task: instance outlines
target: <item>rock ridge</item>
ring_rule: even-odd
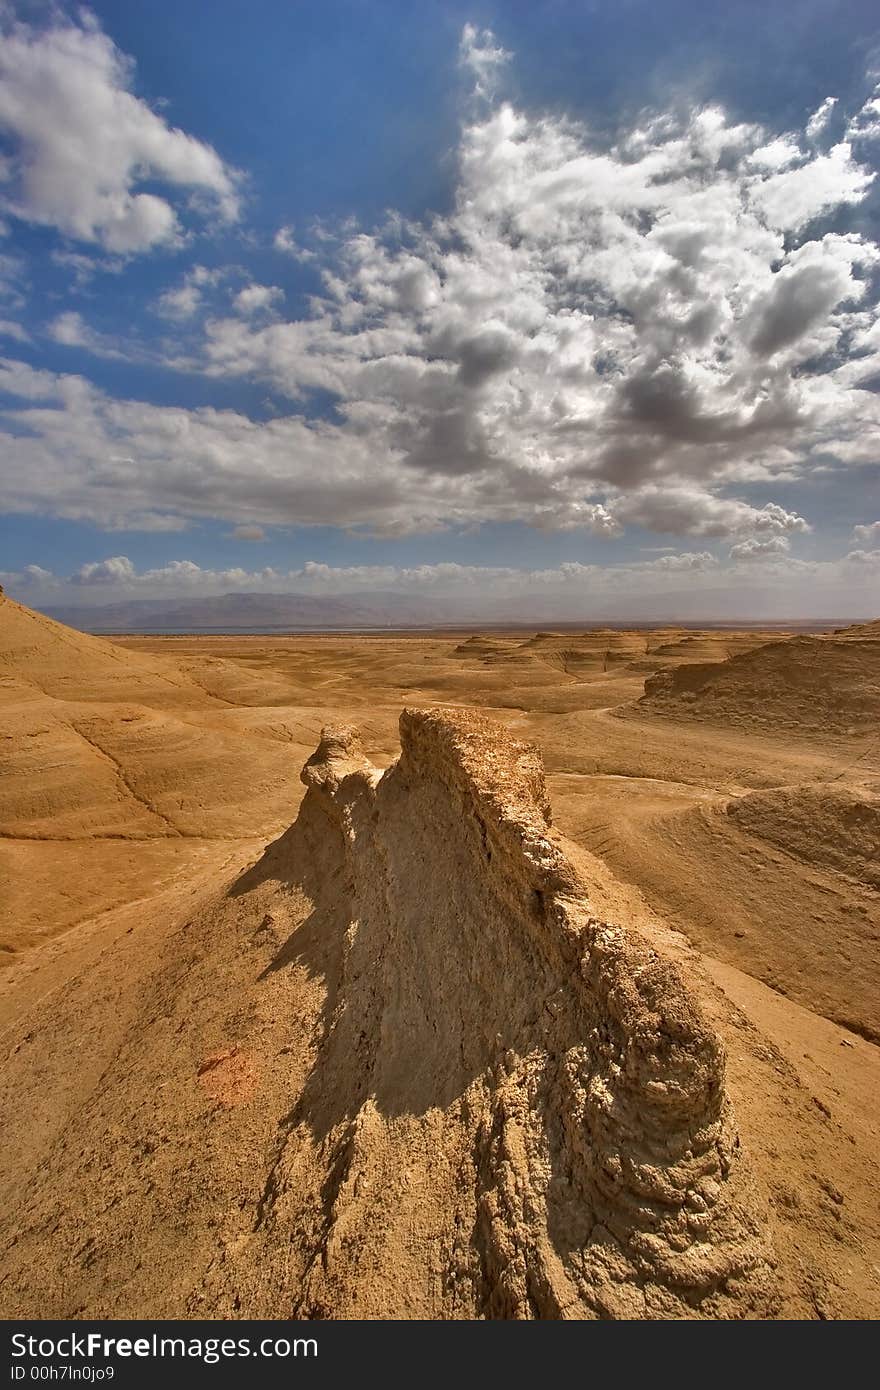
[[[593,915],[587,890],[553,832],[540,755],[477,714],[440,707],[402,712],[400,759],[382,774],[368,763],[352,727],[327,728],[302,773],[308,791],[299,817],[313,841],[337,833],[348,927],[336,1008],[313,1076],[337,1090],[342,1057],[354,1047],[365,1069],[359,1096],[347,1096],[345,1108],[361,1117],[346,1133],[342,1167],[355,1172],[372,1166],[367,1148],[358,1156],[359,1125],[368,1112],[426,1115],[439,1107],[468,1133],[456,1200],[458,1229],[472,1224],[467,1248],[449,1249],[445,1274],[482,1315],[516,1317],[766,1316],[772,1307],[772,1252],[724,1087],[724,1051],[678,971],[635,933]],[[303,1311],[334,1304],[334,1277],[326,1265],[304,1294]]]

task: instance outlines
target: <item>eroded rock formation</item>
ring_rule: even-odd
[[[769,1221],[753,1187],[725,1091],[722,1047],[677,970],[632,929],[603,920],[551,823],[540,756],[478,716],[455,710],[404,712],[399,759],[383,773],[367,762],[351,729],[328,729],[302,773],[308,789],[295,822],[252,865],[197,906],[180,898],[175,917],[132,909],[75,948],[91,952],[63,987],[44,988],[11,1033],[0,1103],[14,1121],[24,1096],[41,1098],[17,1139],[19,1155],[0,1218],[0,1309],[9,1316],[80,1317],[434,1318],[763,1317],[793,1307],[790,1248],[776,1270],[768,1243]],[[774,1097],[788,1072],[755,1033]],[[598,861],[584,861],[599,901],[617,900]]]
[[[869,623],[821,635],[803,635],[768,644],[718,662],[701,662],[658,671],[646,679],[644,697],[630,709],[635,716],[647,713],[768,729],[796,729],[802,734],[874,735],[880,715],[880,624]]]
[[[290,1138],[305,1124],[323,1143],[323,1168],[334,1175],[320,1260],[312,1259],[296,1309],[304,1315],[394,1315],[386,1264],[394,1261],[423,1315],[527,1317],[762,1316],[772,1311],[772,1262],[725,1090],[723,1049],[676,969],[632,933],[593,916],[587,890],[552,834],[541,760],[533,748],[510,740],[484,719],[459,711],[404,711],[400,759],[382,775],[367,762],[352,728],[329,728],[302,773],[308,791],[297,823],[312,862],[343,901],[333,904],[345,940],[332,1014]],[[274,1181],[273,1202],[286,1189],[295,1146],[289,1141]],[[388,1200],[388,1183],[400,1185],[399,1204]]]

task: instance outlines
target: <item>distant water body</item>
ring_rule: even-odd
[[[286,625],[156,626],[123,629],[109,626],[82,626],[89,633],[105,636],[184,636],[195,637],[250,636],[364,635],[425,634],[447,632],[533,632],[537,630],[560,632],[586,632],[604,630],[743,630],[816,632],[827,631],[858,621],[851,618],[827,620],[758,620],[742,618],[734,620],[615,620],[574,622],[539,619],[529,622],[450,621],[446,623],[366,626],[294,626]]]

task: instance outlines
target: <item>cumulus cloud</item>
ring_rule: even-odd
[[[59,401],[63,394],[63,379],[50,372],[34,368],[28,364],[10,359],[0,359],[0,391],[14,397],[31,401]]]
[[[751,537],[732,546],[729,553],[732,560],[749,562],[787,554],[790,544],[786,535],[770,534],[759,537]]]
[[[41,590],[54,588],[61,582],[56,577],[53,572],[37,564],[26,564],[21,571],[0,571],[0,584],[7,588],[27,590]]]
[[[235,175],[211,146],[171,125],[132,91],[133,64],[117,49],[90,12],[84,10],[78,23],[53,13],[46,28],[15,21],[6,25],[0,52],[0,127],[12,141],[13,153],[7,175],[6,210],[27,221],[52,227],[77,240],[98,243],[111,252],[130,254],[175,241],[179,233],[178,214],[169,197],[142,188],[145,183],[198,191],[211,197],[219,215],[230,221],[239,214]]]
[[[135,569],[130,559],[124,556],[114,556],[101,561],[83,564],[71,577],[71,583],[80,586],[119,584],[128,584],[136,579]]]
[[[797,234],[812,221],[842,205],[862,201],[875,175],[854,161],[850,142],[844,141],[834,146],[827,154],[815,154],[800,160],[790,168],[767,177],[751,190],[753,204],[772,228]]]
[[[156,309],[164,317],[174,320],[184,320],[192,317],[201,305],[201,292],[197,285],[188,280],[181,285],[164,291],[160,296],[157,302]]]
[[[817,217],[863,199],[873,178],[844,143],[818,154],[795,134],[771,138],[759,127],[732,124],[714,107],[648,121],[609,150],[596,148],[585,131],[551,118],[535,119],[504,104],[473,120],[463,133],[457,206],[450,217],[428,225],[391,224],[387,231],[343,237],[310,318],[258,327],[219,317],[207,326],[208,371],[261,376],[295,401],[316,390],[336,395],[348,439],[368,430],[376,443],[377,470],[432,476],[435,496],[450,485],[470,491],[475,512],[518,498],[523,519],[572,526],[591,504],[622,520],[621,498],[670,486],[701,491],[709,508],[717,488],[809,472],[813,458],[839,446],[871,450],[878,437],[877,399],[858,387],[880,363],[880,340],[869,353],[857,347],[877,321],[877,302],[865,302],[878,247],[857,233],[811,231]]]
[[[39,372],[21,363],[0,360],[0,389],[26,402],[4,413],[16,434],[9,439],[10,457],[17,463],[0,481],[0,504],[13,511],[30,510],[39,502],[63,517],[94,520],[113,529],[139,529],[138,518],[160,515],[259,517],[246,525],[272,525],[284,520],[310,524],[358,523],[377,534],[394,536],[438,527],[437,479],[428,471],[390,472],[376,478],[372,437],[368,430],[351,435],[344,428],[294,415],[258,423],[231,411],[158,406],[110,398],[80,377]],[[631,525],[662,534],[720,538],[754,534],[803,532],[810,529],[805,519],[772,503],[757,508],[739,499],[718,497],[698,487],[651,484],[601,503],[574,500],[537,476],[527,491],[526,519],[547,530],[580,530],[611,539]],[[520,491],[505,492],[504,478],[470,480],[464,474],[442,497],[442,521],[466,526],[476,520],[516,521],[525,518]],[[123,496],[129,510],[119,511]]]
[[[839,242],[811,243],[791,255],[786,266],[776,274],[771,290],[756,312],[750,346],[760,358],[771,357],[804,339],[816,326],[827,322],[831,311],[845,300],[855,301],[862,297],[865,286],[852,275],[853,263],[848,263]],[[877,257],[853,243],[862,265],[869,265]]]
[[[869,546],[876,546],[880,547],[880,520],[875,522],[866,524],[858,524],[853,529],[853,538]]]
[[[245,316],[250,316],[261,312],[272,311],[283,298],[283,291],[278,287],[251,283],[240,290],[236,295],[233,302],[233,306],[236,312]]]
[[[808,121],[805,129],[808,139],[815,140],[825,131],[832,116],[834,109],[839,99],[833,96],[825,99],[811,116]]]
[[[111,358],[118,358],[124,355],[115,341],[105,335],[99,333],[86,323],[81,314],[75,311],[65,311],[52,320],[47,329],[49,337],[54,341],[64,346],[81,348],[96,355]]]
[[[412,223],[397,215],[368,232],[348,226],[317,241],[322,289],[302,318],[284,318],[273,286],[248,285],[225,316],[214,310],[194,332],[183,366],[217,377],[260,381],[289,406],[269,421],[229,411],[187,410],[112,399],[79,378],[36,379],[14,363],[5,370],[24,402],[9,413],[14,460],[0,503],[99,518],[153,510],[257,524],[342,525],[391,536],[489,520],[616,537],[629,525],[672,535],[741,541],[804,533],[809,519],[771,501],[773,482],[876,461],[880,453],[880,400],[869,384],[880,370],[880,327],[873,277],[880,254],[865,234],[842,230],[847,209],[864,199],[873,178],[846,140],[821,150],[803,133],[734,122],[714,106],[644,118],[611,145],[562,117],[532,115],[491,99],[506,58],[492,36],[467,27],[461,59],[482,99],[461,132],[455,202],[447,216]],[[204,306],[194,269],[165,307],[181,320]],[[296,243],[282,228],[279,250]]]
[[[204,568],[189,559],[173,560],[162,566],[138,570],[128,556],[120,555],[84,564],[70,576],[69,583],[76,588],[99,588],[105,592],[102,602],[108,597],[137,593],[199,592],[212,593],[232,589],[261,588],[265,590],[284,582],[285,576],[269,567],[259,571],[247,571],[240,567],[218,570]]]
[[[872,571],[872,579],[875,571],[880,575],[880,549],[873,549],[869,551],[861,550],[855,550],[848,553],[845,559],[848,564],[857,568],[864,568]]]
[[[620,521],[659,533],[724,538],[753,535],[763,537],[810,531],[805,519],[771,502],[759,508],[739,500],[717,497],[693,487],[688,488],[652,485],[623,498],[615,507],[615,514]]]
[[[201,264],[195,264],[186,271],[179,284],[171,286],[160,295],[154,306],[154,311],[161,316],[178,322],[190,319],[205,306],[205,294],[212,287],[217,285],[233,271],[231,267],[209,268]]]
[[[188,559],[174,560],[162,566],[139,570],[127,556],[115,556],[82,565],[66,582],[77,588],[100,588],[105,598],[123,594],[177,592],[213,594],[232,590],[322,594],[386,591],[415,592],[464,597],[489,590],[502,597],[578,589],[651,593],[659,585],[676,584],[682,574],[714,569],[719,563],[709,551],[667,555],[649,561],[605,567],[571,560],[553,568],[476,565],[448,562],[412,566],[378,565],[335,566],[311,560],[296,569],[280,570],[270,566],[251,571],[240,567],[217,569],[203,567]],[[7,578],[20,584],[56,585],[60,582],[49,572],[33,565]]]
[[[779,551],[755,549],[725,565],[707,551],[665,554],[650,561],[603,565],[572,560],[544,569],[452,563],[403,566],[388,564],[337,566],[313,560],[293,569],[206,568],[186,558],[141,571],[124,555],[89,563],[64,582],[36,566],[0,578],[13,595],[20,589],[25,602],[58,604],[64,600],[95,606],[125,598],[200,597],[233,592],[379,596],[391,593],[420,598],[438,621],[467,617],[541,622],[680,611],[682,594],[688,594],[689,611],[699,617],[740,615],[746,610],[774,617],[871,612],[866,582],[880,576],[880,550],[854,551],[834,561],[803,561]],[[692,575],[702,579],[695,589]]]
[[[56,582],[54,574],[49,570],[35,564],[29,564],[24,567],[23,574],[26,581],[40,585],[48,585]]]
[[[676,573],[698,571],[703,571],[714,568],[718,563],[717,558],[710,552],[703,551],[678,554],[669,554],[661,556],[650,563],[650,568],[658,572]]]
[[[273,242],[273,247],[278,251],[301,263],[305,263],[316,259],[315,252],[301,245],[296,239],[293,226],[284,225],[277,230]]]
[[[851,141],[880,139],[880,86],[878,86],[872,95],[851,119],[847,127],[846,135]]]

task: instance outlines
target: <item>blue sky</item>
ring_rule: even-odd
[[[719,611],[866,614],[876,609],[880,558],[880,329],[878,325],[880,109],[880,22],[870,4],[450,3],[154,3],[73,7],[1,3],[0,84],[0,498],[4,584],[34,606],[243,590],[334,592],[398,587],[460,597],[475,588],[500,600],[558,595],[560,618],[701,584]]]

